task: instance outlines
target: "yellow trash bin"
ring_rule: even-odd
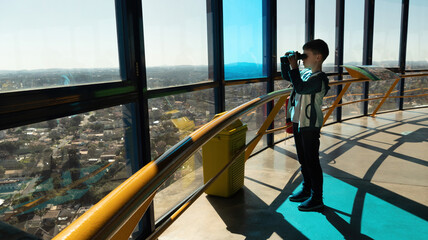
[[[232,158],[238,151],[240,149],[245,146],[247,126],[239,120],[237,120],[223,130],[202,147],[204,184],[207,182],[213,177],[228,163],[232,160]],[[238,158],[226,171],[221,174],[217,180],[210,185],[205,192],[210,195],[229,197],[238,191],[244,185],[244,171],[245,165],[244,152]],[[222,114],[217,114],[214,118],[219,116]]]

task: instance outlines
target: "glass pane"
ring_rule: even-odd
[[[376,0],[375,5],[374,37],[373,42],[373,65],[381,66],[386,67],[398,67],[399,51],[400,38],[401,14],[401,0]]]
[[[343,95],[342,100],[343,103],[351,102],[361,100],[363,96],[363,91],[364,83],[354,83],[352,84],[351,84],[346,93]],[[357,116],[363,114],[361,107],[361,103],[355,103],[351,104],[342,106],[342,119],[344,119]],[[344,76],[344,80],[350,78],[350,76]]]
[[[329,55],[323,64],[323,72],[334,72],[335,50],[335,41],[336,19],[336,0],[315,0],[315,39],[319,38],[323,40],[328,44],[329,50]]]
[[[266,77],[264,52],[263,51],[263,11],[262,0],[224,0],[223,5],[224,45],[224,68],[226,80],[248,78],[257,78]]]
[[[274,128],[277,128],[285,126],[286,122],[286,112],[285,103],[284,105],[276,116],[274,120]],[[290,82],[283,80],[278,80],[280,81],[275,81],[274,84],[275,91],[284,89],[288,87],[290,83]],[[279,141],[291,135],[287,133],[286,132],[285,130],[281,130],[274,133],[274,142]],[[276,103],[278,99],[276,99],[275,101],[275,105]]]
[[[208,62],[206,2],[195,0],[166,0],[160,1],[142,0],[144,31],[145,53],[147,76],[147,84],[149,89],[182,85],[208,81]]]
[[[121,106],[109,108],[15,128],[0,131],[0,172],[2,184],[0,190],[0,216],[2,220],[14,226],[44,239],[50,239],[101,199],[131,175],[131,166],[124,137],[132,121],[123,112]]]
[[[383,97],[385,94],[389,89],[394,82],[395,81],[391,79],[389,80],[376,81],[372,81],[370,82],[369,93],[369,98],[372,98]],[[394,98],[387,98],[385,102],[382,105],[378,112],[397,109],[398,107],[397,103],[398,99]],[[368,102],[368,112],[369,114],[373,112],[378,106],[381,100],[382,99],[377,99],[379,100],[372,100]],[[399,82],[395,87],[390,94],[390,96],[395,96],[399,95],[399,89],[398,91]]]
[[[363,42],[363,34],[364,12],[364,1],[346,1],[345,6],[345,15],[344,38],[344,64],[362,64]]]
[[[226,86],[226,110],[230,110],[236,107],[253,99],[266,94],[266,83],[255,83],[251,84],[229,86]],[[267,114],[266,103],[265,105],[260,106],[245,114],[241,118],[242,123],[247,124],[248,130],[246,134],[247,143],[253,138],[255,137],[257,132],[262,125],[266,118]],[[267,139],[265,135],[260,141],[256,147],[253,152],[254,153],[266,146],[267,146]]]
[[[73,0],[54,1],[56,0],[34,1],[15,0],[17,1],[3,1],[0,10],[0,92],[15,90],[51,87],[55,86],[68,85],[120,80],[117,39],[114,1],[93,0],[95,1]]]
[[[302,47],[305,42],[305,1],[284,0],[282,1],[277,1],[277,60],[278,66],[277,68],[280,72],[280,57],[284,55],[286,51],[293,50],[303,52]]]
[[[424,0],[410,0],[409,11],[408,31],[407,42],[406,65],[406,69],[426,69],[428,66],[428,48],[427,44],[428,40],[428,30],[426,24],[428,21],[428,1]]]
[[[178,204],[196,190],[196,189],[204,184],[203,172],[202,163],[202,152],[200,148],[196,153],[191,156],[181,167],[162,184],[154,198],[154,209],[155,219],[157,220]]]
[[[207,89],[209,90],[204,90],[186,93],[151,99],[148,101],[149,109],[150,134],[151,152],[152,159],[155,159],[182,139],[212,119],[215,115],[214,104],[214,89]]]
[[[363,50],[364,8],[365,1],[345,1],[345,9],[344,44],[344,64],[355,65],[361,65],[362,63]],[[363,83],[355,83],[351,85],[342,99],[343,103],[360,100],[363,95]],[[342,106],[342,119],[344,119],[362,114],[359,103]],[[349,76],[344,76],[344,79],[349,78]],[[345,68],[343,72],[346,72]]]
[[[423,76],[425,77],[417,77],[405,78],[405,83],[404,96],[409,96],[405,98],[404,99],[404,108],[408,108],[426,106],[428,105],[428,95],[424,95],[428,93],[428,76]],[[425,74],[427,73],[426,71]],[[414,97],[409,97],[412,96]]]
[[[149,99],[149,113],[151,153],[152,159],[155,159],[181,140],[212,119],[215,115],[214,104],[214,89],[208,89],[199,91],[162,97],[153,99]],[[172,175],[168,179],[161,187],[154,200],[155,214],[156,220],[164,214],[203,184],[202,165],[202,157],[200,149],[192,156]]]

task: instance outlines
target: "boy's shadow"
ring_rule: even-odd
[[[346,213],[336,209],[326,206],[325,206],[323,211],[321,213],[323,214],[333,227],[334,227],[342,234],[345,239],[361,239],[363,240],[374,239],[352,229],[352,226],[336,213],[340,213],[351,217],[350,215]]]
[[[291,194],[300,184],[302,180],[301,176],[294,178],[299,174],[299,170],[294,173],[294,177],[292,177],[281,192],[269,206],[254,193],[245,186],[234,195],[232,197],[226,198],[211,196],[206,196],[207,199],[222,219],[230,232],[243,235],[248,239],[268,239],[274,232],[283,239],[309,239],[283,217],[284,216],[276,211],[287,199]],[[354,230],[352,226],[337,214],[339,213],[350,217],[350,215],[333,208],[326,206],[320,213],[324,215],[327,221],[342,234],[345,239],[373,239]]]

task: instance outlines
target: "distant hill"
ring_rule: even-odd
[[[239,62],[235,63],[225,64],[224,69],[225,75],[225,79],[238,79],[255,78],[259,78],[266,77],[266,72],[263,71],[263,66],[262,64],[243,62]]]

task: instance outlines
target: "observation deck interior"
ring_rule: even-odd
[[[0,239],[102,239],[155,239],[166,240],[213,239],[428,239],[428,30],[428,0],[304,0],[294,1],[260,0],[152,1],[140,0],[88,1],[2,1],[0,12],[0,139]],[[293,88],[282,76],[280,58],[287,51],[301,51],[304,43],[317,38],[324,39],[330,50],[321,70],[328,75],[330,88],[322,103],[326,125],[321,132],[320,158],[324,173],[324,212],[302,212],[288,198],[302,184],[293,138],[286,134],[285,100]],[[201,148],[238,118],[248,127],[241,151],[246,158],[244,187],[227,199],[202,193],[214,180],[204,183],[204,159]]]
[[[374,118],[370,117],[357,118],[325,126],[321,134],[320,158],[324,174],[324,200],[326,207],[322,213],[314,212],[299,212],[297,208],[298,204],[287,200],[288,196],[300,186],[302,179],[292,138],[278,144],[250,158],[246,163],[244,187],[229,199],[205,195],[201,196],[159,239],[318,239],[424,239],[428,234],[428,182],[426,149],[428,138],[428,108],[421,108],[412,110],[383,113]]]

